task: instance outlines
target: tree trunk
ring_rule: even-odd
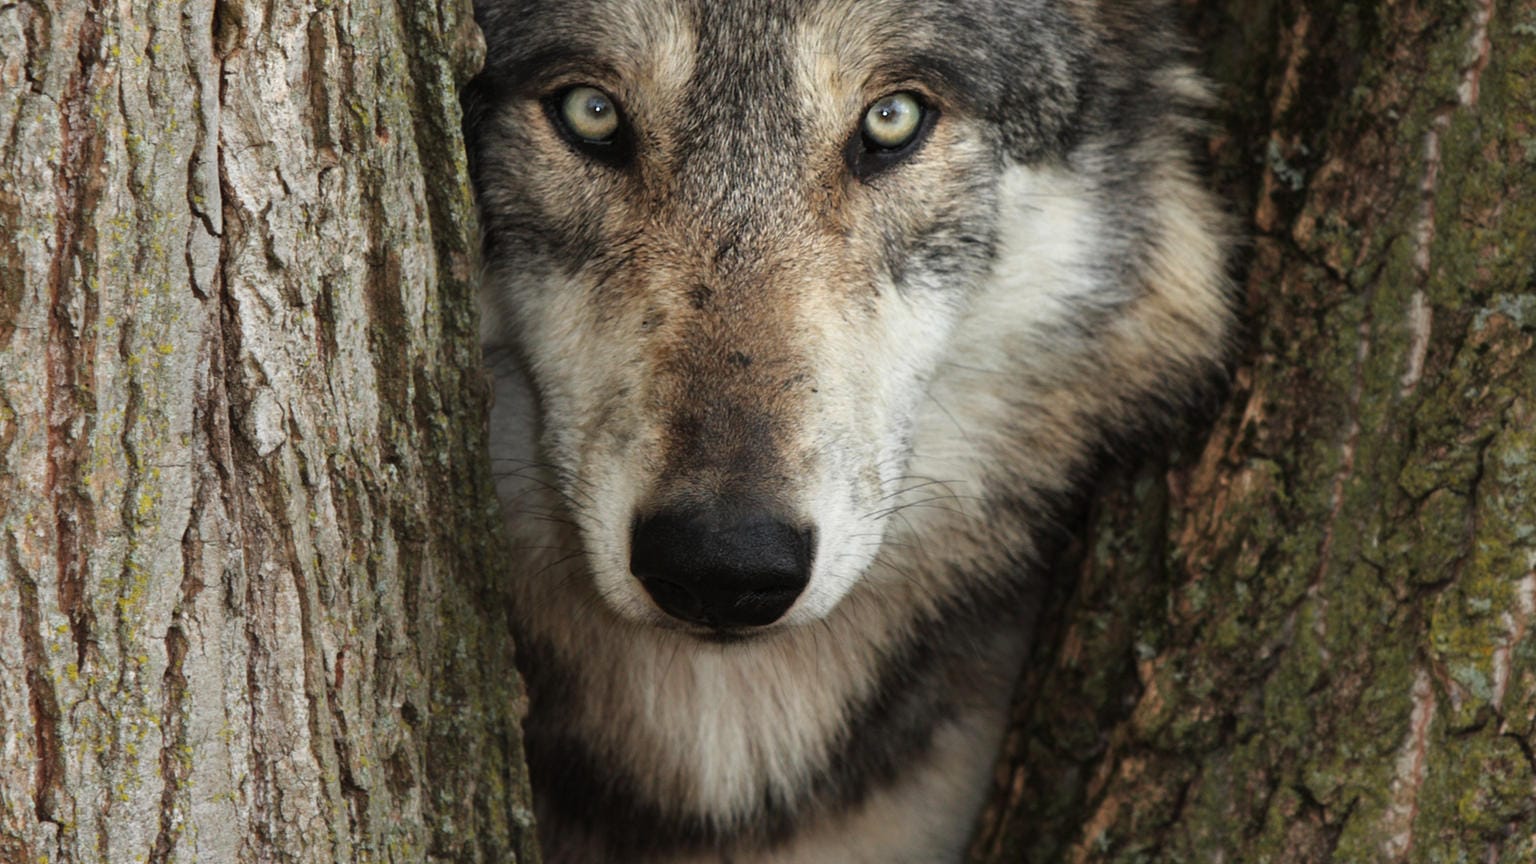
[[[158,0],[23,0],[0,9],[0,862],[535,861],[515,708],[520,699],[498,583],[505,569],[482,440],[484,407],[472,295],[474,221],[458,125],[457,88],[478,63],[478,39],[465,0],[171,3]]]
[[[0,7],[0,851],[12,862],[535,860],[515,712],[519,699],[497,582],[505,568],[485,466],[471,292],[473,231],[454,90],[477,62],[466,3],[79,4],[32,0]],[[1536,851],[1536,268],[1536,3],[1474,0],[1339,4],[1318,0],[1203,0],[1193,14],[1228,103],[1213,159],[1234,200],[1250,202],[1244,297],[1253,324],[1228,403],[1208,444],[1105,486],[1021,686],[1016,722],[972,861],[1532,861]]]
[[[1536,849],[1536,411],[1536,1],[1461,0],[1344,4],[1323,0],[1201,0],[1196,17],[1229,110],[1212,150],[1222,178],[1251,208],[1244,299],[1252,324],[1230,399],[1208,444],[1105,489],[1074,577],[1056,602],[1053,627],[1024,680],[997,794],[973,850],[972,862],[1533,862]]]

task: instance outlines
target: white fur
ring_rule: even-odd
[[[988,578],[1016,586],[1035,539],[1023,513],[1073,486],[1102,428],[1119,425],[1139,397],[1213,365],[1229,322],[1214,208],[1170,143],[1140,190],[1157,211],[1131,229],[1102,185],[1110,172],[1085,148],[1073,162],[1005,166],[983,205],[956,178],[992,177],[995,167],[981,122],[958,111],[935,126],[924,150],[880,184],[848,184],[840,203],[851,224],[842,232],[786,219],[801,234],[755,242],[758,315],[784,329],[784,365],[804,363],[816,385],[781,401],[763,394],[761,404],[786,413],[781,498],[818,536],[810,584],[784,618],[744,643],[706,642],[665,615],[629,570],[630,524],[664,481],[664,435],[678,408],[650,388],[670,370],[661,359],[689,337],[724,356],[731,328],[762,326],[751,315],[690,310],[680,287],[690,279],[726,278],[698,257],[690,217],[643,195],[601,211],[629,228],[627,250],[645,262],[620,286],[603,286],[578,264],[487,273],[485,342],[518,348],[493,354],[492,457],[509,527],[525,569],[513,581],[519,635],[568,663],[566,688],[579,695],[558,726],[666,818],[707,820],[728,833],[757,819],[765,792],[801,815],[792,838],[766,851],[748,845],[727,854],[732,864],[930,864],[960,859],[1003,730],[1013,679],[1027,647],[1024,628],[974,634],[975,663],[958,673],[944,666],[943,692],[952,710],[898,778],[842,810],[813,799],[814,784],[841,755],[834,747],[879,685],[878,670],[923,622],[961,594],[983,603]],[[881,37],[850,17],[859,4],[838,2],[802,23],[793,70],[821,125],[813,139],[837,144],[868,100],[890,86],[865,69]],[[903,284],[848,285],[882,271],[883,232],[916,231],[972,204],[966,226],[991,216],[998,244],[990,271],[943,282],[912,268]],[[656,59],[628,75],[656,85],[649,97],[614,88],[639,120],[660,115],[694,68],[692,21],[645,19],[630,54]],[[507,128],[545,136],[536,104],[505,107]],[[601,856],[571,837],[552,864],[587,864]],[[556,143],[538,156],[578,173],[580,161]],[[717,864],[727,850],[692,858],[672,855],[646,864]],[[1136,244],[1138,272],[1107,277],[1106,260],[1129,260]],[[1170,72],[1166,87],[1189,97],[1198,80]],[[595,174],[610,186],[573,186],[572,196],[629,187]],[[667,128],[658,121],[649,144],[665,154]],[[596,309],[600,286],[617,300]]]
[[[929,605],[934,588],[908,579],[911,543],[943,546],[939,534],[980,518],[974,502],[1010,441],[1012,406],[995,385],[1020,350],[1038,350],[1059,318],[1071,314],[1059,294],[1092,289],[1073,281],[1095,238],[1090,194],[1067,173],[1018,167],[1008,173],[1002,208],[1017,215],[1007,227],[997,277],[977,291],[963,315],[935,301],[925,305],[888,290],[877,353],[864,333],[857,350],[828,332],[824,364],[848,357],[882,385],[859,402],[887,433],[879,448],[887,469],[868,490],[875,497],[900,492],[899,472],[943,480],[882,502],[867,499],[862,513],[846,509],[848,488],[834,476],[810,497],[823,539],[810,589],[774,634],[747,645],[713,646],[648,623],[649,599],[627,571],[621,534],[634,496],[618,471],[583,504],[582,537],[519,516],[518,507],[557,512],[560,503],[540,484],[558,482],[554,477],[503,476],[497,486],[533,577],[517,581],[523,606],[541,611],[531,623],[539,635],[584,658],[582,688],[594,695],[595,709],[571,720],[615,754],[645,754],[637,780],[687,812],[729,814],[745,820],[764,785],[791,799],[797,797],[845,720],[840,711],[869,693],[878,647],[894,635],[907,609]],[[975,808],[999,736],[1011,672],[1024,646],[1004,645],[989,659],[993,698],[941,730],[930,769],[872,798],[851,821],[808,833],[786,849],[746,862],[924,862],[955,859]],[[497,368],[492,436],[497,466],[535,461],[533,401],[513,368]],[[541,337],[552,353],[563,357],[603,356],[571,334],[552,332]],[[902,471],[900,417],[915,416],[914,456]],[[602,600],[560,587],[593,578]],[[895,519],[871,513],[936,497],[934,506],[913,505]],[[879,588],[840,603],[865,578]],[[632,624],[611,619],[593,604],[605,601]],[[890,522],[899,543],[881,544]],[[939,370],[926,386],[920,370]],[[556,564],[581,548],[586,556]],[[877,549],[886,566],[871,566]]]

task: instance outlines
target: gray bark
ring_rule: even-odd
[[[1209,441],[1102,491],[1093,529],[1024,681],[996,795],[973,852],[973,862],[1341,862],[1532,862],[1536,856],[1536,400],[1536,1],[1426,0],[1416,3],[1337,3],[1330,0],[1203,0],[1193,5],[1227,108],[1211,152],[1252,233],[1243,297],[1251,324],[1227,404]]]
[[[484,453],[483,400],[471,289],[474,223],[457,120],[457,87],[479,62],[467,1],[200,3],[29,0],[0,7],[0,862],[535,861],[515,710],[521,699],[498,584],[505,569]]]

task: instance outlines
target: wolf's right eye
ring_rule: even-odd
[[[627,160],[629,154],[627,130],[616,102],[603,91],[589,85],[577,85],[555,93],[544,100],[544,106],[551,123],[575,150],[600,161],[618,165]]]
[[[596,143],[610,140],[617,132],[619,124],[615,106],[606,94],[592,87],[578,86],[567,91],[561,102],[561,117],[571,132],[585,141]]]

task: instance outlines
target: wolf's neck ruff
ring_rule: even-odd
[[[521,665],[531,685],[527,738],[546,858],[552,862],[931,862],[959,860],[978,805],[1032,622],[1038,540],[1109,438],[1133,438],[1166,419],[1219,367],[1230,323],[1218,212],[1189,167],[1188,138],[1203,88],[1181,65],[1162,4],[994,3],[987,29],[955,5],[851,0],[555,2],[484,0],[477,11],[491,47],[486,70],[466,95],[466,127],[485,228],[484,337],[497,391],[490,433],[499,489],[524,566],[512,578]]]

